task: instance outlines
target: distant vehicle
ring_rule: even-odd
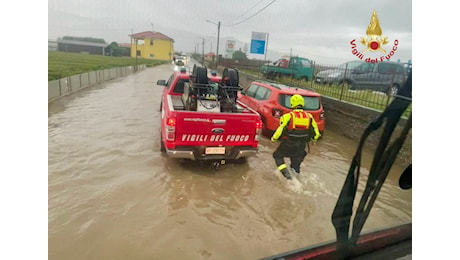
[[[384,92],[390,95],[395,95],[407,80],[408,74],[406,69],[404,63],[385,61],[387,62],[372,63],[364,62],[356,67],[345,77],[344,82],[348,85],[350,90],[362,90],[367,89]]]
[[[183,66],[185,65],[185,61],[182,56],[178,56],[177,58],[176,56],[175,65],[179,66]]]
[[[315,82],[318,83],[331,85],[334,84],[342,84],[342,83],[348,74],[349,75],[353,69],[354,69],[358,66],[364,63],[364,61],[358,60],[354,61],[350,61],[342,64],[334,68],[323,70],[317,73],[315,77]]]
[[[256,155],[262,126],[260,115],[237,99],[237,93],[239,89],[238,73],[234,70],[225,68],[222,74],[222,80],[218,82],[210,80],[207,76],[208,72],[206,67],[194,65],[192,74],[187,73],[185,69],[173,72],[168,81],[158,80],[156,84],[163,87],[162,101],[160,106],[161,114],[160,130],[161,134],[160,146],[162,151],[166,153],[168,157],[193,160],[203,160],[221,162],[227,160],[236,160]]]
[[[270,79],[274,79],[277,77],[292,77],[299,80],[302,79],[306,81],[313,79],[313,70],[312,63],[309,59],[300,57],[290,57],[289,59],[285,58],[282,58],[270,64],[262,65],[260,69],[265,78]]]
[[[305,103],[304,109],[312,115],[317,123],[321,135],[324,131],[325,125],[325,119],[323,106],[321,100],[321,95],[313,91],[291,87],[281,84],[262,81],[254,81],[241,91],[238,98],[240,101],[256,111],[260,114],[263,124],[263,134],[270,137],[280,124],[279,120],[282,115],[291,111],[290,102],[290,98],[295,94],[299,94],[304,97]]]

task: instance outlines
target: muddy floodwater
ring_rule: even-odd
[[[158,79],[167,79],[175,67],[171,63],[152,68],[78,92],[49,104],[48,131],[49,166],[48,181],[48,259],[257,259],[335,239],[335,232],[331,222],[331,215],[357,146],[355,142],[326,129],[324,137],[314,146],[302,164],[301,175],[288,182],[277,173],[272,154],[277,145],[265,137],[261,141],[258,155],[238,164],[226,164],[215,171],[205,164],[170,159],[160,152],[159,113],[161,88],[155,84]],[[412,217],[412,190],[400,190],[397,180],[404,166],[394,165],[364,228],[363,232],[410,222]],[[362,177],[366,176],[372,160],[372,152],[366,151],[363,156]],[[359,190],[363,190],[366,178],[361,178]]]

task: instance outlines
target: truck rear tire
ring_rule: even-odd
[[[234,164],[244,164],[248,163],[247,159],[246,157],[242,157],[234,160]]]
[[[160,138],[160,151],[163,152],[161,153],[166,152],[166,150],[163,142]],[[160,131],[160,135],[161,137],[161,133]]]

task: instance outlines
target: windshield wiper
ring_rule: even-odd
[[[402,115],[411,103],[412,93],[412,72],[410,72],[407,80],[392,102],[377,119],[370,123],[363,134],[344,183],[332,215],[332,222],[336,230],[337,242],[336,252],[339,259],[348,259],[351,253],[352,248],[355,246],[367,218],[381,188],[411,128],[412,118],[412,112],[407,122],[399,136],[391,142],[392,135]],[[359,180],[362,151],[365,142],[369,135],[380,128],[384,124],[380,141],[376,149],[367,182],[354,217],[351,238],[349,235],[351,218],[353,214],[353,202],[355,199]]]

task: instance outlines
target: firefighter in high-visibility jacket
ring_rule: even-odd
[[[290,98],[290,103],[292,111],[283,115],[280,119],[280,125],[271,137],[271,141],[274,142],[281,140],[280,144],[273,154],[274,159],[279,171],[288,179],[291,179],[290,171],[284,161],[284,157],[289,157],[291,162],[290,167],[298,174],[300,174],[300,165],[307,155],[306,148],[309,141],[316,142],[320,136],[320,134],[316,123],[312,115],[303,110],[305,102],[303,96],[296,94]]]

